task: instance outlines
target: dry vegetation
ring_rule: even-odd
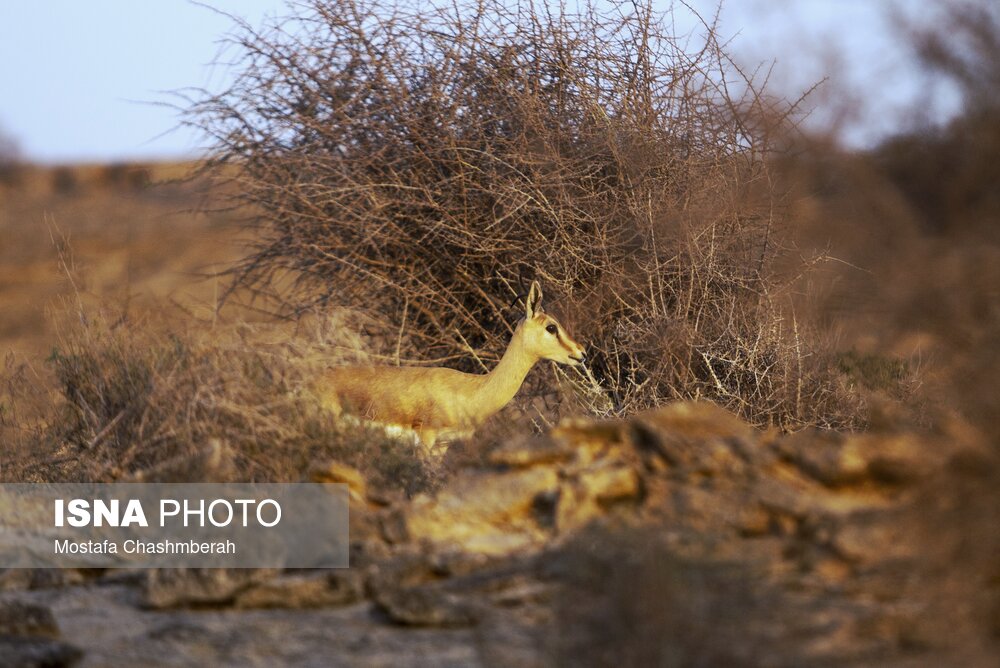
[[[190,470],[191,478],[301,480],[314,462],[332,458],[357,465],[378,484],[410,491],[428,488],[435,476],[404,444],[388,440],[381,433],[335,426],[294,390],[303,378],[323,365],[364,356],[367,344],[354,333],[361,328],[341,312],[298,323],[268,322],[252,310],[232,304],[223,315],[215,311],[221,284],[212,274],[240,253],[232,229],[246,213],[206,209],[209,182],[190,178],[191,165],[124,165],[42,168],[13,161],[0,188],[0,225],[5,241],[0,256],[0,291],[5,317],[0,323],[3,367],[0,372],[0,464],[3,480],[119,480],[160,475],[161,468],[199,455],[214,443],[221,444],[226,465],[204,471]]]
[[[14,461],[3,473],[12,479],[41,481],[106,480],[156,480],[183,470],[185,479],[272,481],[300,481],[316,463],[333,459],[358,467],[377,487],[401,489],[409,493],[430,488],[436,468],[421,462],[416,445],[392,440],[376,429],[340,425],[297,390],[325,364],[338,361],[337,349],[359,350],[361,343],[345,338],[344,323],[335,319],[318,325],[312,336],[290,336],[289,327],[248,323],[159,334],[106,308],[79,314],[85,325],[55,348],[48,361],[62,400],[55,414],[20,437],[35,451]],[[185,461],[198,461],[215,447],[217,461],[209,465],[184,466]],[[29,385],[19,378],[22,391]]]
[[[61,316],[60,299],[80,296],[88,308],[99,303],[98,297],[113,300],[131,315],[163,313],[165,303],[172,302],[204,318],[215,309],[215,293],[221,291],[217,281],[198,279],[239,256],[240,248],[233,243],[232,216],[203,211],[203,204],[212,186],[206,180],[183,180],[193,167],[186,164],[126,164],[41,167],[12,161],[0,179],[0,294],[4,317],[0,321],[0,349],[48,355],[60,329],[69,331]],[[63,260],[71,267],[76,293],[69,274],[59,266]]]
[[[802,245],[819,245],[845,262],[827,268],[810,293],[807,317],[825,329],[838,331],[842,347],[854,346],[854,360],[843,360],[858,371],[858,357],[871,357],[879,368],[868,369],[876,376],[891,373],[892,358],[920,370],[921,390],[907,400],[923,415],[904,418],[932,419],[942,406],[971,418],[995,441],[999,436],[996,394],[988,391],[1000,371],[1000,315],[998,294],[1000,253],[997,222],[1000,218],[1000,93],[1000,12],[992,3],[972,1],[941,4],[941,21],[929,28],[906,27],[905,33],[930,75],[956,84],[964,100],[963,112],[945,125],[910,128],[866,152],[846,153],[827,144],[802,140],[798,154],[783,157],[775,166],[796,193],[790,207]]]
[[[851,152],[797,135],[788,125],[789,106],[772,102],[728,60],[708,21],[702,48],[683,48],[650,11],[630,5],[575,14],[519,11],[491,1],[425,13],[376,3],[307,1],[292,18],[259,30],[241,24],[230,41],[242,76],[223,94],[193,93],[189,119],[214,135],[217,149],[204,168],[219,181],[175,180],[182,167],[130,166],[40,169],[0,155],[0,353],[13,347],[0,374],[0,480],[156,480],[172,464],[211,450],[225,461],[185,473],[185,479],[304,480],[312,466],[332,459],[356,466],[373,487],[411,493],[436,489],[452,466],[527,428],[524,420],[501,419],[439,467],[376,430],[345,427],[323,414],[303,387],[319,368],[346,361],[437,363],[477,371],[498,358],[515,323],[514,300],[531,279],[539,279],[568,329],[591,346],[594,378],[535,375],[511,417],[526,414],[539,425],[564,413],[614,414],[684,398],[710,399],[755,423],[784,429],[867,428],[875,447],[922,428],[940,440],[979,432],[1000,451],[995,380],[1000,371],[1000,190],[1000,14],[985,2],[957,5],[945,40],[936,32],[909,35],[932,70],[961,83],[966,111],[945,127],[912,129],[867,152]],[[867,585],[862,574],[824,590],[812,580],[785,600],[744,573],[679,557],[673,531],[586,532],[565,547],[573,556],[556,612],[555,656],[564,662],[758,665],[759,653],[781,654],[783,640],[753,630],[796,609]],[[892,587],[919,589],[935,622],[962,642],[957,621],[975,617],[995,643],[998,609],[971,608],[973,599],[995,605],[998,469],[993,459],[953,463],[916,499],[928,572],[889,565]],[[218,283],[190,280],[228,260],[229,304],[217,313]],[[250,222],[248,255],[231,245],[235,222]],[[226,202],[222,209],[190,213],[210,190]],[[828,527],[800,523],[787,530],[817,539]],[[920,659],[903,630],[898,651]],[[699,485],[705,509],[717,501]],[[46,319],[39,305],[61,302]],[[804,449],[823,437],[805,432]]]
[[[633,5],[550,14],[488,2],[442,10],[389,8],[376,4],[307,2],[292,17],[259,30],[241,24],[231,39],[241,76],[222,94],[193,93],[188,119],[213,134],[218,147],[206,166],[228,207],[164,221],[164,212],[199,204],[207,188],[202,179],[148,186],[169,176],[126,166],[45,171],[11,162],[4,182],[6,225],[43,225],[43,208],[71,240],[59,243],[65,283],[29,292],[12,278],[6,300],[27,315],[10,319],[8,340],[40,352],[56,346],[45,365],[10,356],[0,401],[6,478],[126,479],[221,441],[233,457],[226,477],[301,480],[312,462],[328,457],[345,460],[390,485],[412,491],[433,486],[441,473],[375,433],[346,431],[323,417],[302,387],[318,367],[351,359],[444,364],[476,371],[497,359],[515,322],[512,303],[529,279],[542,279],[561,319],[591,347],[593,377],[532,378],[516,411],[541,424],[562,414],[625,414],[674,399],[709,398],[761,426],[859,428],[888,413],[911,420],[926,404],[915,401],[913,340],[924,341],[930,327],[905,320],[873,327],[869,315],[908,290],[905,304],[922,303],[924,285],[906,278],[911,254],[897,264],[882,261],[892,245],[927,257],[926,228],[915,222],[907,164],[889,143],[871,156],[844,156],[826,146],[788,153],[790,106],[771,101],[727,57],[708,21],[699,48],[671,37],[660,16]],[[250,221],[251,252],[230,268],[230,306],[216,314],[216,285],[202,283],[196,299],[179,299],[174,288],[154,289],[169,255],[188,257],[186,270],[235,257],[230,231],[235,221]],[[26,232],[20,242],[37,261],[31,275],[10,250],[3,258],[11,277],[56,273],[49,238]],[[59,335],[33,336],[42,326],[37,304],[58,295],[68,298]],[[828,264],[819,272],[794,247],[826,249],[832,234],[834,254],[875,274]],[[973,294],[967,306],[952,293],[941,300],[959,309],[952,324],[983,311]],[[932,379],[947,382],[949,370],[990,368],[957,354]],[[265,319],[235,302],[245,295],[291,319]],[[934,138],[956,143],[978,116],[971,114]],[[975,326],[962,345],[980,349],[996,329]],[[107,257],[77,266],[68,253],[93,257],[98,247]],[[182,306],[163,318],[165,297]],[[501,419],[494,441],[514,422]]]
[[[305,2],[295,16],[258,30],[243,24],[231,39],[240,74],[230,90],[196,96],[189,118],[216,139],[218,150],[212,164],[237,168],[237,202],[258,207],[259,246],[233,270],[234,287],[251,289],[287,313],[338,306],[361,310],[373,316],[384,340],[378,351],[386,356],[480,370],[498,358],[515,324],[509,307],[530,279],[539,279],[560,304],[563,318],[588,344],[600,392],[581,377],[561,400],[571,411],[625,414],[672,399],[710,398],[759,425],[853,427],[865,423],[860,406],[837,382],[836,365],[815,336],[789,309],[788,286],[808,266],[788,260],[781,187],[772,180],[767,161],[790,106],[767,101],[753,80],[730,62],[710,21],[687,46],[650,7],[629,3],[585,4],[575,11],[487,1],[435,8],[427,2],[405,7],[375,2]]]

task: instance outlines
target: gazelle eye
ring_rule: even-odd
[[[557,334],[557,326],[554,324],[549,324],[546,328],[547,332],[553,335]]]

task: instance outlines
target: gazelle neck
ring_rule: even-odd
[[[525,378],[537,360],[524,349],[524,343],[520,327],[515,332],[504,354],[498,364],[489,373],[485,374],[476,395],[475,402],[484,419],[503,408],[515,395],[522,385]]]

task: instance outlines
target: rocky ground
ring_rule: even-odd
[[[490,452],[485,463],[459,470],[437,494],[408,500],[368,488],[363,480],[335,462],[318,466],[313,479],[347,481],[352,487],[352,568],[338,571],[8,571],[0,574],[0,666],[360,665],[385,666],[569,665],[676,666],[989,666],[1000,653],[1000,465],[981,437],[956,419],[932,434],[897,428],[857,435],[811,432],[784,435],[760,432],[709,404],[676,404],[623,421],[565,423],[543,438],[512,442]]]

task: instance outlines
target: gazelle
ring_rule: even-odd
[[[438,439],[473,430],[505,406],[515,395],[534,364],[543,359],[576,366],[583,364],[585,353],[583,347],[571,338],[560,324],[541,309],[542,292],[538,282],[533,282],[527,295],[525,318],[520,321],[502,358],[488,374],[472,374],[441,367],[352,366],[331,368],[324,373],[316,389],[323,406],[337,415],[347,414],[384,425],[412,430],[429,451]]]

